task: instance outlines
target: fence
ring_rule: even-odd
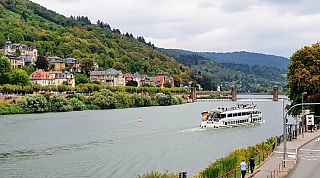
[[[254,157],[255,161],[255,166],[260,165],[275,149],[280,143],[277,143],[282,140],[277,138],[279,138],[278,136],[274,143],[263,152],[261,154],[257,155]],[[238,168],[236,168],[230,171],[226,172],[223,174],[219,176],[209,177],[205,177],[208,178],[239,178],[237,177],[241,176],[241,170]],[[247,162],[247,172],[250,171],[249,162]]]

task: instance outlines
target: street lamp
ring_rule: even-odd
[[[303,98],[304,100],[304,95],[308,94],[306,93],[308,92],[303,92],[302,95],[302,134],[305,128],[304,124],[305,120],[304,115],[304,107],[303,102],[304,104]]]

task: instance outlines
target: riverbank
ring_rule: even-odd
[[[94,92],[88,96],[86,96],[79,94],[64,95],[56,94],[51,95],[49,94],[42,95],[40,94],[36,94],[21,96],[2,96],[0,106],[0,114],[22,114],[35,113],[58,112],[78,111],[87,110],[121,109],[124,108],[147,107],[154,106],[166,106],[182,104],[186,102],[180,97],[176,96],[172,96],[171,93],[158,93],[151,97],[149,96],[136,94],[116,93],[109,91],[111,90],[103,89],[98,92]]]

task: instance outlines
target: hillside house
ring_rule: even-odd
[[[78,60],[73,58],[67,58],[63,61],[65,61],[65,67],[69,68],[69,71],[72,72],[80,72]]]
[[[30,74],[30,80],[32,84],[38,84],[42,86],[57,86],[63,84],[63,82],[69,83],[68,84],[68,86],[73,87],[75,86],[75,82],[74,75],[68,72],[56,72],[58,71],[52,72],[47,72],[42,69],[40,69]]]
[[[123,72],[113,69],[114,68],[110,68],[105,71],[91,71],[90,76],[90,81],[97,81],[102,85],[119,86],[125,86],[125,78],[124,74],[121,73]]]
[[[55,74],[53,73],[47,72],[42,69],[36,71],[31,74],[30,75],[30,82],[33,84],[38,84],[42,86],[54,86],[55,84],[55,80],[54,82],[55,76]]]
[[[55,56],[56,57],[48,57],[47,60],[49,64],[49,68],[54,69],[56,71],[63,71],[61,70],[65,69],[65,60],[59,57]]]

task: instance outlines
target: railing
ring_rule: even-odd
[[[254,157],[255,161],[255,166],[259,165],[275,150],[276,146],[280,145],[280,143],[277,143],[282,139],[276,139],[276,140],[270,147],[266,149],[267,151]],[[241,176],[241,170],[238,169],[240,168],[237,168],[230,171],[226,172],[223,174],[219,176],[213,177],[211,178],[239,178],[237,177]],[[249,161],[248,163],[247,161],[247,172],[250,171]],[[277,138],[279,138],[278,136]]]
[[[272,171],[270,173],[267,177],[268,178],[276,178],[278,175],[280,171],[280,169],[283,170],[285,166],[285,161],[281,162],[278,166],[279,167],[277,167]]]

